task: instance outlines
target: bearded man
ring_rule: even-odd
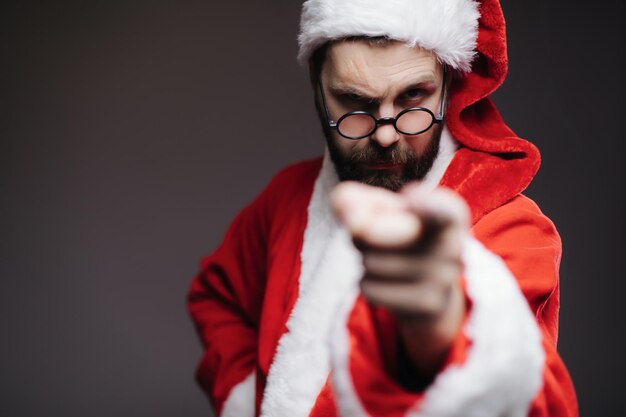
[[[541,159],[535,146],[519,138],[505,125],[488,96],[504,81],[507,65],[504,21],[498,0],[307,0],[302,8],[299,60],[310,68],[311,83],[327,146],[325,157],[296,164],[281,171],[258,197],[236,217],[217,252],[204,259],[188,296],[190,312],[206,349],[196,375],[220,416],[577,416],[577,407],[572,382],[556,350],[558,329],[560,240],[554,226],[531,200],[521,194],[536,173]]]

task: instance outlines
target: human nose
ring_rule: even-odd
[[[377,122],[377,128],[370,138],[372,140],[376,141],[381,147],[389,147],[400,140],[400,134],[396,129],[394,125],[393,111],[394,111],[393,107],[388,108],[384,108],[381,105],[380,114],[380,118]]]

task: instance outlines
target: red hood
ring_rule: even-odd
[[[472,210],[474,222],[490,211],[505,203],[521,192],[528,186],[538,170],[541,159],[538,149],[531,143],[518,137],[504,122],[495,106],[489,97],[503,82],[507,73],[508,62],[506,46],[506,32],[504,16],[498,0],[482,0],[477,47],[478,55],[474,61],[472,71],[456,82],[452,89],[450,102],[446,115],[446,122],[453,136],[461,143],[462,147],[456,154],[442,180],[442,185],[455,189],[467,200]]]

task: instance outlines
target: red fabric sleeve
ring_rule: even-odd
[[[562,416],[578,416],[578,409],[574,388],[570,377],[557,351],[559,302],[559,268],[562,250],[560,237],[553,223],[544,215],[533,201],[523,196],[519,196],[508,204],[494,211],[477,223],[473,230],[475,235],[490,250],[501,257],[515,277],[535,317],[543,338],[542,344],[546,354],[543,387],[534,401],[529,415],[533,417]]]
[[[530,417],[574,417],[578,415],[577,403],[573,386],[568,373],[556,350],[558,329],[559,289],[558,271],[561,253],[561,241],[553,224],[532,201],[521,195],[512,201],[484,216],[473,228],[474,235],[488,250],[502,259],[514,277],[535,318],[536,325],[541,335],[541,346],[545,354],[542,375],[539,367],[537,377],[542,379],[542,384],[533,401],[528,403]],[[347,361],[354,398],[358,399],[366,414],[372,416],[404,416],[410,410],[420,410],[422,402],[427,401],[428,388],[423,392],[411,392],[398,385],[393,376],[394,358],[389,358],[390,352],[397,352],[398,337],[392,337],[393,331],[380,332],[381,328],[393,326],[393,320],[386,320],[359,297],[348,318],[347,329],[349,347]],[[440,373],[467,366],[470,360],[467,354],[474,344],[462,330],[454,342],[445,365]],[[501,405],[503,393],[496,380],[491,382],[495,392],[479,398],[485,405],[485,415],[490,415],[490,395],[496,397]],[[504,394],[515,397],[515,383],[508,382],[509,389]],[[456,393],[453,389],[447,393],[449,399],[453,399]],[[508,363],[509,368],[519,367],[520,363]],[[467,390],[474,389],[466,383],[462,389]],[[502,309],[510,308],[510,305],[502,305]]]
[[[197,369],[196,377],[203,390],[207,393],[219,416],[224,403],[233,387],[245,379],[256,368],[257,342],[257,331],[265,276],[266,248],[265,241],[267,222],[264,212],[263,194],[241,212],[231,224],[221,245],[214,254],[201,260],[201,270],[193,280],[188,296],[188,308],[202,342],[205,348],[205,352]]]

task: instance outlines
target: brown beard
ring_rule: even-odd
[[[349,140],[347,139],[336,139],[329,129],[325,127],[324,131],[330,155],[340,180],[344,181],[351,180],[396,191],[408,182],[415,180],[422,180],[431,168],[439,152],[439,146],[442,129],[442,125],[438,125],[422,155],[416,155],[414,149],[398,142],[387,148],[381,146],[376,142],[366,138],[361,140],[367,141],[367,146],[345,155],[338,145],[336,140]],[[402,172],[395,172],[384,170],[367,169],[364,165],[375,165],[378,164],[403,164]],[[420,136],[408,140],[423,140]]]

